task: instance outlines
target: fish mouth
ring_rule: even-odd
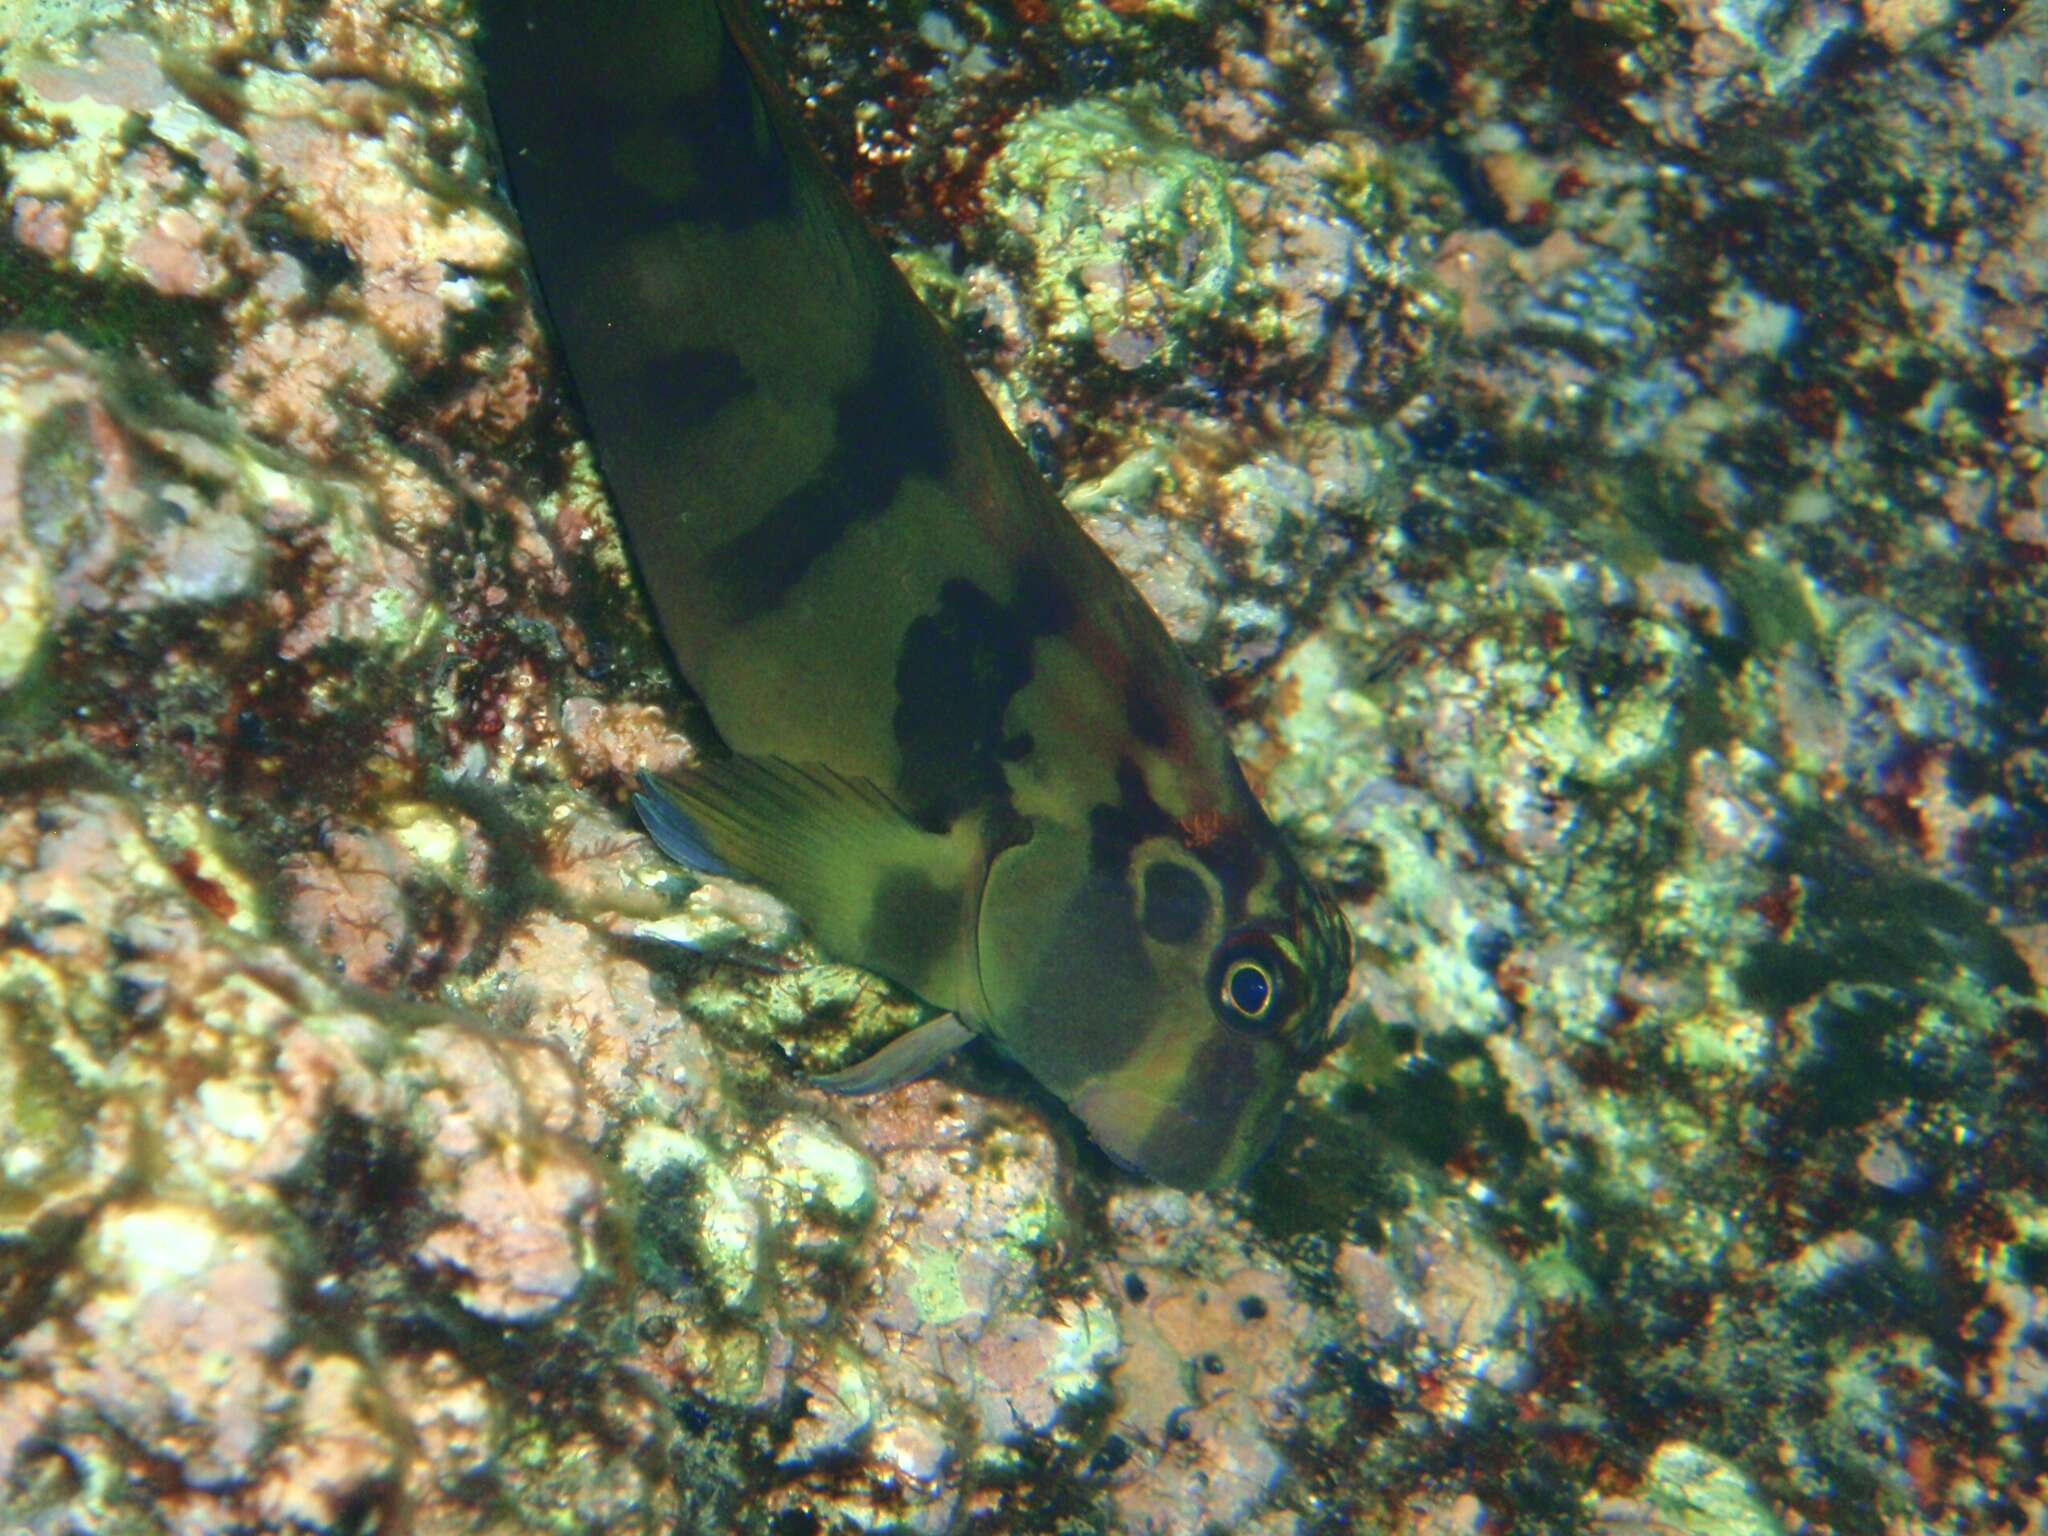
[[[1070,1105],[1100,1147],[1121,1167],[1152,1180],[1183,1189],[1203,1189],[1229,1183],[1245,1171],[1263,1148],[1262,1140],[1248,1144],[1240,1135],[1241,1119],[1200,1116],[1156,1094],[1106,1080],[1096,1080],[1072,1097]]]

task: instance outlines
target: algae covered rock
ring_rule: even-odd
[[[1226,312],[1244,281],[1244,235],[1229,197],[1227,167],[1194,147],[1162,112],[1139,101],[1095,100],[1041,112],[1012,127],[989,173],[986,192],[996,216],[1029,242],[1034,257],[1030,296],[1052,341],[1088,344],[1117,368],[1135,369],[1149,362],[1178,363],[1185,352],[1187,331]]]

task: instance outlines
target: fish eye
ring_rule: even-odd
[[[1281,1028],[1296,1004],[1296,972],[1289,947],[1279,937],[1257,928],[1241,932],[1224,942],[1215,953],[1210,972],[1212,995],[1224,1021],[1242,1030],[1261,1033]]]
[[[1275,990],[1272,975],[1258,961],[1247,958],[1234,961],[1226,969],[1222,985],[1222,997],[1225,1004],[1245,1019],[1252,1021],[1262,1021],[1271,1007]]]

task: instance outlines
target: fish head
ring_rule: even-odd
[[[1304,876],[1279,836],[1254,807],[1241,829],[1177,828],[1118,848],[1095,836],[1063,836],[1050,829],[999,856],[990,871],[979,921],[981,978],[990,1034],[1071,1107],[1099,1145],[1121,1164],[1167,1184],[1196,1189],[1231,1183],[1247,1171],[1272,1140],[1298,1076],[1334,1045],[1333,1016],[1353,959],[1350,929],[1327,895]]]

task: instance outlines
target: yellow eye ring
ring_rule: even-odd
[[[1224,974],[1221,987],[1221,998],[1225,1005],[1246,1019],[1255,1021],[1263,1019],[1270,1010],[1277,990],[1271,971],[1253,959],[1239,959],[1229,965]]]

